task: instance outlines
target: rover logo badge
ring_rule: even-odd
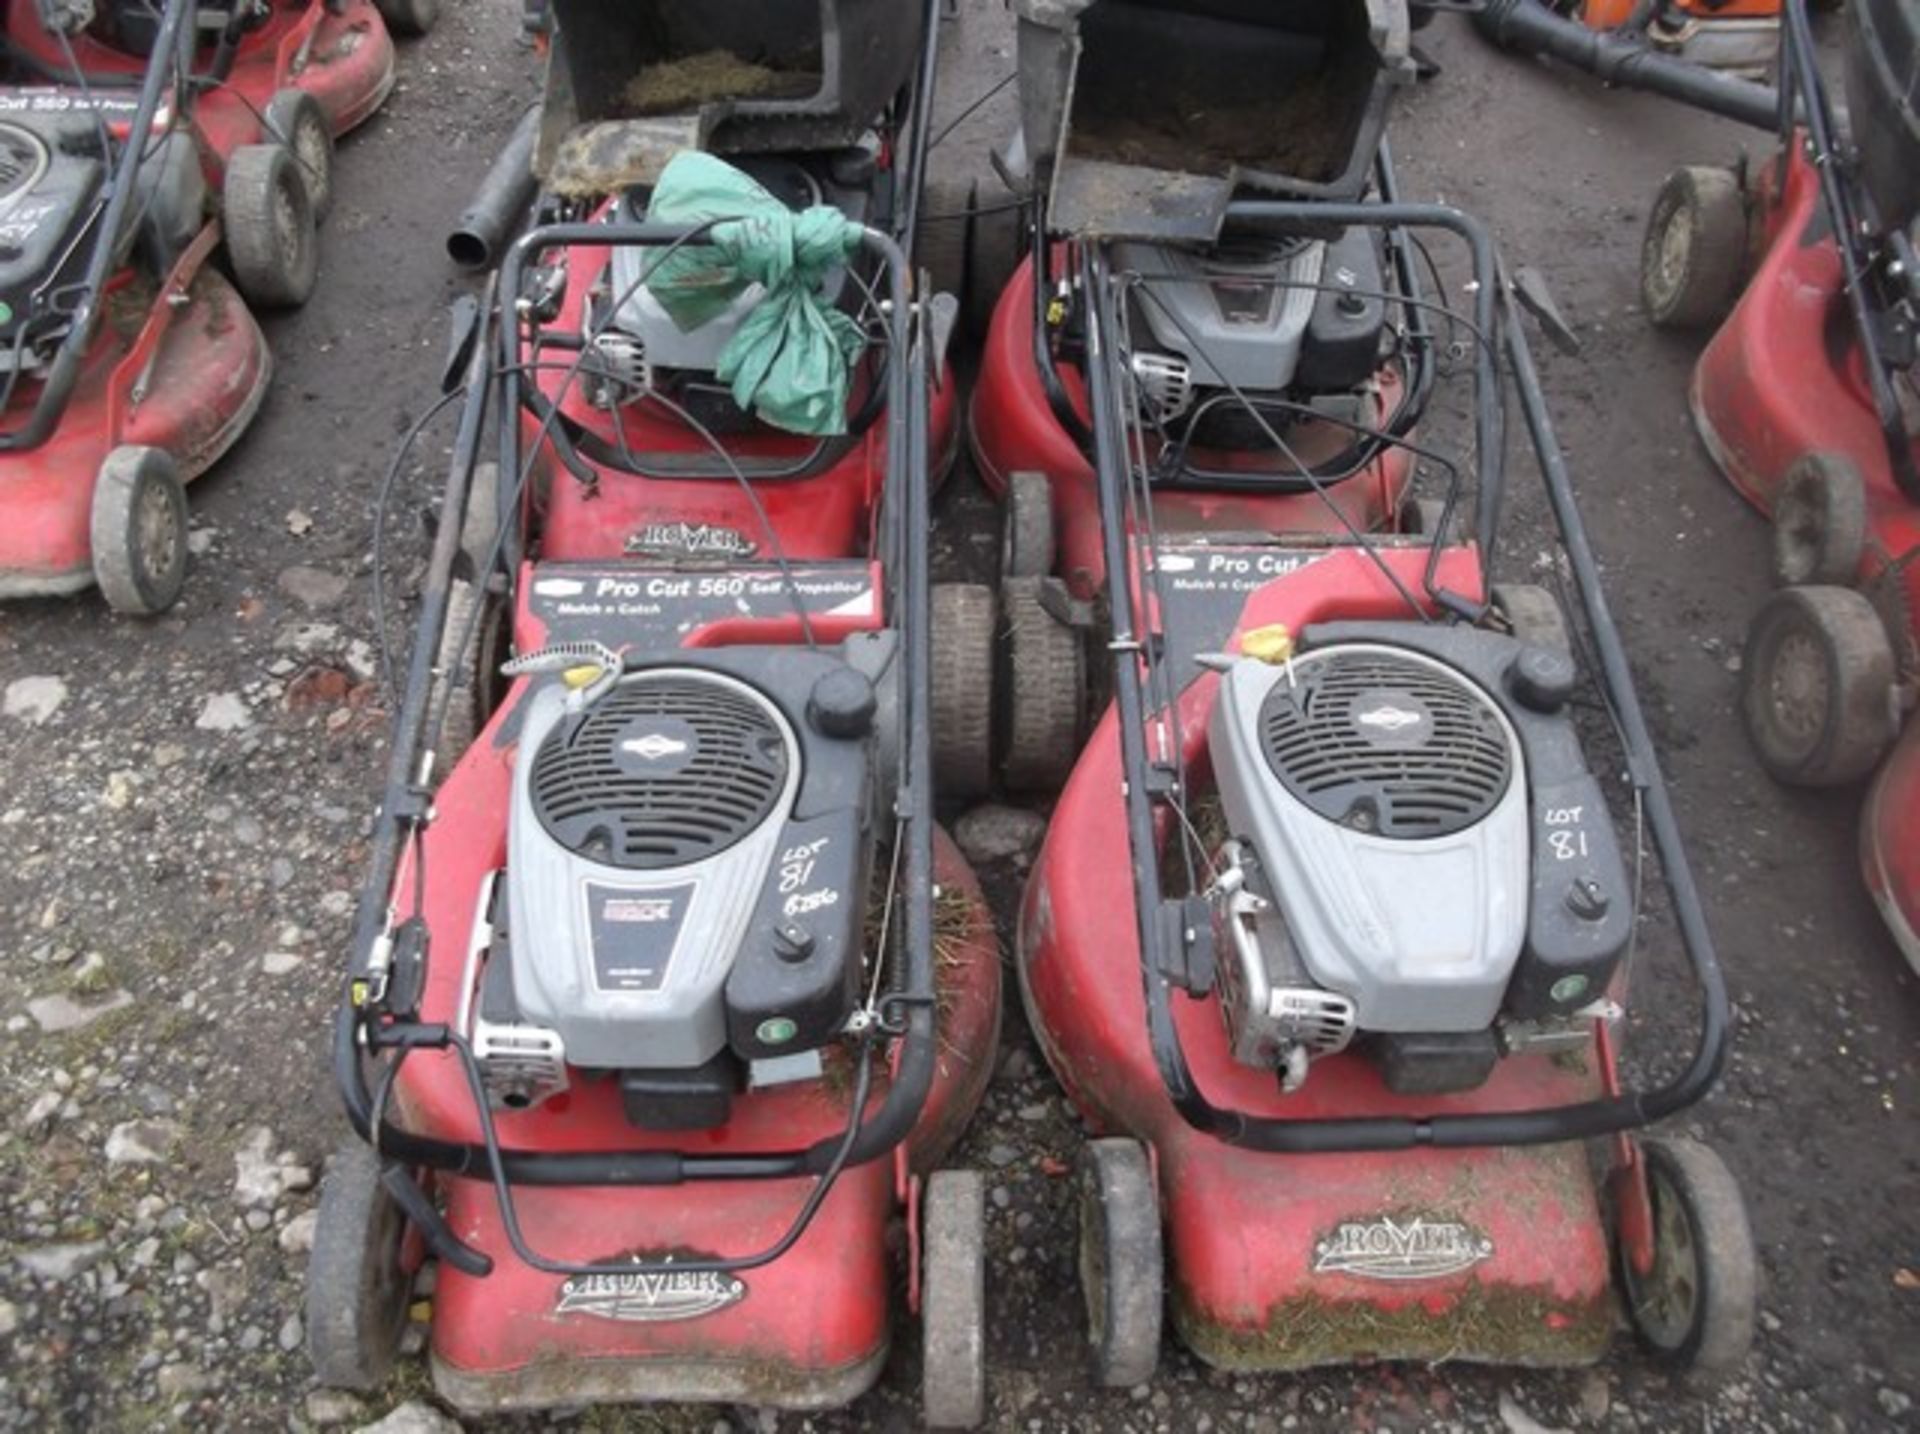
[[[1386,1215],[1373,1220],[1344,1222],[1315,1243],[1311,1268],[1314,1273],[1340,1273],[1359,1278],[1398,1282],[1439,1278],[1463,1271],[1493,1256],[1493,1241],[1468,1225],[1416,1216],[1402,1220]]]
[[[1397,733],[1409,727],[1417,725],[1425,719],[1417,712],[1385,704],[1357,714],[1356,720],[1360,725],[1389,733]]]
[[[741,1301],[748,1293],[745,1282],[736,1277],[715,1272],[667,1271],[625,1273],[613,1271],[569,1278],[561,1285],[554,1309],[555,1316],[578,1315],[630,1323],[652,1323],[691,1320],[715,1313]]]
[[[738,530],[717,524],[678,522],[656,522],[628,535],[624,545],[627,555],[687,559],[746,558],[757,552],[757,543]]]
[[[621,750],[634,754],[648,761],[656,761],[667,756],[683,754],[688,750],[688,742],[660,733],[650,733],[643,737],[620,741]]]

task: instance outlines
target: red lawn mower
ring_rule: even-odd
[[[1913,705],[1920,671],[1920,147],[1920,117],[1913,98],[1920,76],[1920,7],[1907,0],[1861,0],[1848,8],[1844,61],[1851,139],[1841,133],[1817,68],[1803,3],[1789,4],[1781,92],[1798,109],[1775,157],[1753,167],[1681,169],[1667,179],[1650,215],[1642,268],[1643,301],[1654,323],[1674,327],[1720,324],[1696,365],[1689,401],[1709,453],[1736,490],[1772,518],[1777,592],[1749,630],[1742,670],[1742,709],[1756,750],[1771,776],[1794,785],[1830,786],[1857,782],[1879,767]],[[1920,966],[1920,773],[1908,742],[1883,768],[1862,817],[1861,850],[1867,881],[1907,959]]]
[[[905,246],[926,149],[936,6],[843,0],[802,25],[792,6],[736,6],[724,14],[559,0],[548,96],[545,219],[506,252],[491,324],[469,338],[461,427],[439,519],[335,1053],[356,1142],[329,1162],[309,1278],[309,1347],[323,1383],[370,1388],[392,1362],[419,1262],[436,1259],[431,1351],[436,1389],[463,1413],[662,1399],[816,1408],[849,1402],[875,1382],[888,1351],[892,1252],[923,1327],[928,1422],[967,1425],[982,1417],[983,1184],[975,1173],[939,1169],[991,1073],[1001,1004],[994,929],[974,877],[931,815],[928,518],[937,303],[911,283]],[[661,317],[675,260],[710,278],[740,246],[784,254],[826,229],[847,241],[794,326],[842,315],[863,340],[843,407],[811,437],[780,431],[721,378],[727,342],[793,293],[767,270],[686,331]],[[690,128],[738,167],[736,193],[760,181],[753,214],[663,222],[681,156],[651,176],[637,153],[662,131]],[[783,75],[781,99],[703,98],[698,112],[621,114],[594,97],[652,83],[647,68],[718,49],[693,68],[737,91],[755,67]],[[586,151],[641,171],[594,194]]]
[[[271,355],[249,310],[304,303],[316,280],[315,200],[327,191],[327,165],[305,163],[297,128],[290,146],[255,127],[247,137],[229,129],[223,149],[201,125],[193,46],[201,8],[188,0],[169,0],[151,33],[150,53],[136,89],[103,85],[70,64],[71,84],[0,87],[0,514],[0,597],[69,593],[95,582],[115,609],[148,615],[169,608],[181,591],[188,557],[185,488],[235,441],[259,408],[271,371]],[[223,251],[230,280],[207,261]],[[8,31],[17,74],[20,33]]]
[[[1080,1266],[1097,1378],[1120,1387],[1152,1377],[1166,1308],[1183,1342],[1213,1366],[1254,1371],[1392,1358],[1569,1366],[1601,1358],[1614,1330],[1616,1277],[1633,1328],[1667,1361],[1716,1374],[1738,1366],[1752,1335],[1757,1264],[1737,1184],[1704,1144],[1636,1132],[1700,1099],[1722,1069],[1730,1019],[1727,997],[1673,813],[1518,315],[1522,299],[1550,314],[1536,281],[1510,284],[1481,225],[1452,208],[1401,202],[1378,132],[1360,140],[1372,187],[1351,197],[1268,197],[1234,183],[1220,197],[1214,255],[1245,235],[1329,244],[1359,232],[1393,258],[1364,286],[1332,274],[1252,269],[1221,294],[1219,275],[1137,255],[1138,233],[1163,216],[1151,197],[1185,182],[1165,174],[1137,209],[1072,230],[1072,144],[1034,145],[1056,155],[1049,183],[1059,302],[1077,309],[1098,533],[1097,644],[1111,655],[1112,697],[1062,790],[1020,910],[1016,966],[1030,1023],[1069,1096],[1094,1131],[1079,1172]],[[1196,298],[1252,315],[1317,306],[1328,293],[1343,312],[1380,305],[1372,347],[1468,389],[1464,403],[1426,404],[1418,429],[1241,382],[1223,337],[1186,318],[1181,353],[1221,391],[1214,411],[1264,436],[1271,492],[1302,485],[1324,509],[1353,458],[1324,474],[1290,436],[1342,412],[1372,465],[1419,460],[1438,510],[1418,534],[1353,524],[1292,526],[1277,507],[1259,529],[1166,521],[1188,478],[1165,460],[1171,432],[1156,376],[1165,336],[1141,311],[1192,312]],[[1325,97],[1377,74],[1381,40],[1328,38],[1404,35],[1404,10],[1379,3],[1263,9],[1205,0],[1112,21],[1161,25],[1159,76],[1180,74],[1180,45],[1210,25],[1289,29],[1219,45],[1219,54],[1289,51],[1297,68],[1268,74],[1277,90]],[[1628,1085],[1618,1042],[1642,906],[1641,830],[1649,832],[1701,1005],[1697,1048],[1651,1086]],[[1583,623],[1572,625],[1548,589],[1499,581],[1496,565],[1508,404],[1524,418]],[[1407,257],[1438,238],[1469,256],[1471,312],[1454,315],[1420,290]],[[1061,69],[1054,34],[1020,55],[1080,104],[1070,31]],[[1079,64],[1097,52],[1090,26],[1117,0],[1095,0],[1080,13]],[[1464,347],[1457,372],[1434,362],[1443,319]],[[1624,769],[1624,842],[1600,772]],[[1055,491],[1085,481],[1077,463],[1052,478]]]

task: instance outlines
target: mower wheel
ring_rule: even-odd
[[[1864,482],[1857,467],[1846,457],[1831,452],[1813,452],[1803,455],[1790,467],[1775,500],[1773,515],[1773,547],[1775,579],[1783,585],[1819,584],[1848,586],[1854,581],[1866,540],[1867,518]]]
[[[950,293],[957,300],[964,300],[974,192],[971,182],[945,179],[927,183],[921,195],[915,229],[915,266],[927,273],[930,293]]]
[[[95,581],[112,609],[134,615],[155,615],[168,609],[177,601],[184,585],[188,559],[188,509],[184,489],[171,456],[162,449],[125,444],[110,451],[98,475],[90,510],[91,559]]]
[[[1160,1351],[1164,1285],[1161,1223],[1153,1177],[1145,1146],[1130,1138],[1105,1138],[1090,1141],[1083,1147],[1078,1177],[1079,1233],[1079,1274],[1088,1317],[1089,1338],[1098,1382],[1109,1388],[1129,1388],[1152,1380]]]
[[[431,781],[437,786],[479,736],[493,712],[497,698],[498,670],[508,655],[509,634],[502,602],[459,577],[450,583],[445,624],[436,656],[428,715],[443,714],[433,745],[434,759]]]
[[[1833,586],[1808,586],[1779,589],[1760,610],[1749,629],[1742,663],[1742,711],[1749,736],[1763,765],[1776,780],[1795,786],[1839,786],[1871,773],[1897,729],[1894,658],[1885,628],[1870,601],[1855,590]]]
[[[1017,578],[1003,581],[1000,590],[1002,632],[1000,684],[1002,689],[1003,729],[1001,772],[1005,786],[1012,791],[1043,793],[1056,791],[1065,781],[1079,755],[1086,702],[1085,657],[1080,633],[1050,612],[1041,599],[1046,578]]]
[[[333,139],[331,126],[322,107],[310,92],[293,86],[274,93],[264,112],[265,125],[272,138],[285,147],[294,162],[316,221],[325,217],[333,199]]]
[[[984,795],[991,787],[996,614],[993,591],[984,585],[935,584],[931,596],[932,759],[936,790],[943,796],[972,798]]]
[[[1696,328],[1716,322],[1731,309],[1746,276],[1749,222],[1739,177],[1732,169],[1691,165],[1671,172],[1654,200],[1641,250],[1641,295],[1649,320],[1658,328]]]
[[[1758,1287],[1757,1257],[1745,1205],[1735,1178],[1719,1155],[1706,1145],[1681,1137],[1648,1137],[1641,1141],[1652,1216],[1653,1266],[1641,1275],[1627,1257],[1620,1260],[1629,1319],[1641,1341],[1661,1360],[1713,1379],[1738,1371],[1750,1348],[1754,1333]]]
[[[1056,543],[1051,488],[1045,474],[1037,472],[1014,472],[1008,478],[1002,517],[1001,579],[1045,577],[1053,571]]]
[[[222,212],[225,242],[235,281],[249,303],[262,308],[292,308],[303,304],[312,293],[318,273],[314,210],[290,150],[276,143],[241,146],[229,157],[223,185]]]
[[[1570,656],[1572,650],[1570,632],[1565,615],[1557,598],[1546,587],[1530,584],[1496,584],[1492,586],[1490,596],[1493,607],[1505,620],[1512,635],[1521,642]]]
[[[1396,526],[1401,534],[1432,539],[1446,530],[1442,545],[1451,544],[1455,539],[1459,525],[1457,513],[1449,520],[1446,501],[1440,498],[1418,497],[1409,494],[1402,499],[1397,513]]]
[[[380,1183],[381,1161],[369,1146],[356,1140],[340,1148],[326,1165],[308,1270],[305,1320],[309,1354],[320,1385],[364,1392],[380,1387],[392,1367],[407,1320],[411,1278],[402,1261],[402,1246],[407,1227],[404,1213]]]
[[[376,6],[389,29],[398,34],[411,37],[423,36],[431,30],[437,19],[440,7],[439,0],[375,0]]]
[[[921,1312],[923,1328],[923,1407],[926,1426],[934,1428],[973,1428],[985,1417],[985,1184],[979,1171],[942,1169],[929,1176],[922,1195],[922,1229]]]
[[[966,313],[968,329],[976,339],[985,340],[1000,299],[1020,260],[1023,206],[1010,194],[985,199],[975,190],[968,246]]]

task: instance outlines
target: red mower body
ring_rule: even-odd
[[[949,839],[936,831],[935,874],[950,914],[941,920],[939,1058],[921,1121],[895,1154],[846,1171],[798,1243],[776,1261],[744,1274],[676,1280],[564,1279],[521,1264],[506,1238],[493,1188],[483,1177],[441,1180],[446,1215],[457,1236],[495,1261],[491,1274],[476,1278],[442,1264],[433,1308],[432,1361],[438,1391],[465,1413],[638,1400],[723,1400],[802,1409],[849,1403],[878,1378],[890,1340],[888,1223],[917,1200],[918,1181],[950,1148],[979,1102],[992,1070],[1000,1011],[998,951],[990,915],[975,878]],[[711,1182],[654,1188],[516,1186],[514,1202],[525,1238],[546,1257],[582,1263],[683,1253],[727,1254],[768,1247],[789,1227],[812,1180]],[[606,640],[680,629],[687,647],[776,640],[777,623],[738,623],[739,598],[721,573],[699,585],[682,573],[624,563],[543,563],[523,570],[515,646],[524,653],[574,631],[577,620]],[[847,1086],[829,1071],[826,1080],[740,1095],[726,1126],[700,1133],[647,1133],[628,1123],[613,1082],[584,1080],[532,1110],[496,1112],[500,1140],[511,1147],[552,1151],[693,1148],[704,1154],[800,1147],[845,1126]],[[426,917],[437,952],[467,951],[486,876],[503,868],[519,706],[531,684],[521,678],[435,795],[436,818],[425,837]],[[444,1139],[478,1141],[473,1096],[455,1057],[421,1052],[403,1066],[393,1099],[407,1127]],[[878,569],[859,561],[811,565],[797,580],[865,591],[866,603],[821,601],[814,628],[822,643],[879,626]],[[432,963],[420,1011],[426,1021],[455,1021],[467,999],[472,967],[452,957]],[[686,586],[676,602],[686,621],[663,620],[654,596]],[[620,596],[582,614],[610,583]],[[870,1099],[875,1109],[886,1092],[883,1072]],[[772,606],[788,601],[774,581]]]
[[[1920,507],[1900,491],[1895,479],[1858,348],[1844,288],[1843,267],[1830,230],[1817,175],[1798,144],[1759,169],[1754,199],[1764,247],[1738,304],[1702,353],[1694,372],[1690,397],[1695,424],[1719,469],[1742,496],[1767,515],[1793,464],[1810,453],[1833,453],[1850,461],[1863,481],[1867,525],[1854,585],[1874,602],[1901,671],[1912,673],[1920,662]],[[1887,762],[1862,819],[1861,850],[1866,880],[1903,952],[1920,966],[1914,935],[1920,916],[1920,847],[1914,825],[1920,809],[1920,762],[1913,722]]]
[[[1010,473],[1038,470],[1049,478],[1058,533],[1057,571],[1077,597],[1092,598],[1105,582],[1100,520],[1092,462],[1060,422],[1049,401],[1034,355],[1033,264],[1024,259],[997,303],[972,396],[969,415],[972,447],[983,482],[996,494],[1004,493]],[[1343,535],[1347,530],[1339,515],[1363,533],[1393,526],[1409,489],[1413,463],[1404,449],[1392,448],[1361,472],[1327,487],[1327,501],[1314,494],[1168,488],[1156,492],[1154,508],[1159,531],[1176,540],[1180,535],[1269,533]],[[1063,363],[1057,372],[1068,399],[1084,423],[1089,413],[1086,386],[1077,369]],[[1382,412],[1392,409],[1400,382],[1396,373],[1382,373],[1377,401]],[[1292,440],[1308,463],[1319,455],[1305,438]]]
[[[395,83],[395,54],[392,39],[372,0],[344,0],[336,6],[324,0],[272,0],[267,20],[240,40],[227,80],[204,89],[196,99],[196,116],[209,148],[221,157],[262,137],[261,114],[276,91],[295,87],[313,94],[338,136],[370,118],[384,101]],[[146,70],[147,58],[113,47],[88,32],[70,38],[65,47],[41,24],[35,0],[10,0],[6,23],[8,42],[25,59],[52,76],[64,76],[75,62],[88,78],[125,76],[131,82]]]
[[[857,436],[821,440],[758,425],[753,432],[721,438],[754,490],[751,499],[700,434],[668,410],[647,400],[624,406],[617,416],[585,401],[561,362],[536,356],[540,385],[549,403],[558,399],[563,417],[613,451],[623,444],[652,471],[667,472],[694,462],[703,465],[702,477],[638,477],[609,468],[592,491],[570,478],[558,464],[535,491],[542,554],[555,560],[632,558],[835,559],[872,550],[875,509],[888,466],[885,415]],[[930,481],[937,487],[957,456],[956,383],[950,371],[940,374],[929,402]],[[572,272],[557,326],[577,332],[589,328],[585,302],[610,260],[608,249],[582,246],[569,250]],[[823,442],[845,448],[820,470],[802,478],[758,477],[764,470],[799,464]],[[871,372],[859,378],[849,400],[851,410],[862,407]],[[540,427],[531,419],[525,424],[530,443]],[[768,539],[768,527],[778,536],[778,555]]]
[[[48,440],[31,451],[0,453],[0,598],[76,592],[92,584],[90,517],[96,480],[110,451],[128,443],[162,449],[172,456],[182,482],[195,478],[219,458],[246,428],[264,398],[272,370],[271,353],[248,307],[227,279],[206,262],[221,238],[218,224],[209,224],[186,250],[157,293],[128,271],[111,284],[102,301],[107,311],[63,417]],[[0,423],[9,430],[20,427],[39,393],[38,382],[22,382]]]
[[[1169,1101],[1148,1040],[1135,907],[1116,898],[1112,873],[1129,867],[1118,722],[1110,707],[1062,793],[1021,906],[1016,961],[1029,1016],[1052,1066],[1085,1118],[1103,1134],[1132,1134],[1151,1149],[1165,1224],[1171,1313],[1181,1337],[1207,1363],[1231,1369],[1280,1370],[1355,1361],[1460,1359],[1528,1365],[1579,1365],[1599,1358],[1613,1328],[1609,1244],[1587,1152],[1581,1144],[1279,1156],[1236,1147],[1192,1128]],[[1233,1060],[1218,996],[1175,996],[1175,1017],[1195,1081],[1214,1104],[1260,1116],[1310,1118],[1460,1113],[1545,1107],[1595,1098],[1611,1083],[1612,1057],[1602,1037],[1578,1053],[1511,1055],[1473,1092],[1414,1100],[1389,1092],[1373,1062],[1352,1052],[1321,1058],[1301,1091],[1283,1097],[1274,1076]],[[1240,632],[1279,623],[1296,633],[1315,621],[1400,618],[1406,602],[1360,550],[1302,553],[1292,569],[1254,589],[1206,649],[1236,648]],[[1180,697],[1184,755],[1196,787],[1207,781],[1206,729],[1218,679],[1206,673]],[[1469,598],[1482,594],[1483,576],[1472,548],[1446,550],[1437,583]],[[1429,554],[1424,547],[1381,548],[1380,556],[1414,592]],[[1161,615],[1170,632],[1182,627],[1179,613]]]

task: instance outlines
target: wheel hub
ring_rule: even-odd
[[[1683,1345],[1695,1321],[1701,1295],[1699,1261],[1694,1234],[1682,1200],[1658,1177],[1652,1179],[1649,1192],[1653,1203],[1655,1262],[1644,1281],[1637,1281],[1633,1296],[1641,1326],[1655,1343],[1669,1350]]]
[[[1824,661],[1815,642],[1803,633],[1790,633],[1781,640],[1771,668],[1768,693],[1774,719],[1781,732],[1797,744],[1809,747],[1819,736],[1831,698],[1831,687]]]
[[[180,537],[175,528],[172,507],[164,487],[156,482],[144,487],[139,497],[135,525],[136,556],[144,573],[156,579],[168,573],[177,559]]]

